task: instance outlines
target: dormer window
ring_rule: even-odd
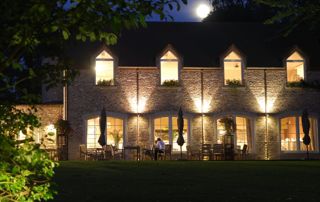
[[[161,81],[161,85],[165,84],[166,83],[172,83],[176,82],[177,83],[179,79],[179,61],[177,56],[171,51],[167,51],[160,59],[160,67]]]
[[[296,51],[288,57],[286,61],[287,71],[287,82],[298,82],[302,80],[305,80],[305,61],[303,57]]]
[[[238,85],[242,85],[242,80],[243,64],[242,59],[236,52],[232,51],[224,58],[224,84],[227,85],[233,85],[231,84]]]
[[[96,57],[95,62],[96,83],[96,85],[114,85],[114,60],[112,56],[106,51],[104,50]]]

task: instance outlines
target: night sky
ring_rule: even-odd
[[[188,4],[186,5],[182,5],[180,11],[172,11],[168,13],[174,18],[174,21],[183,22],[183,21],[188,22],[201,22],[199,21],[203,20],[196,15],[196,10],[197,6],[201,4],[205,4],[210,5],[209,2],[209,0],[188,0]],[[154,16],[155,17],[149,18],[149,21],[159,21],[159,18]]]

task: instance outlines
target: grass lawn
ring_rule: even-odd
[[[250,201],[320,201],[320,161],[160,161],[156,162],[152,161],[144,161],[139,163],[132,161],[68,161],[60,163],[60,167],[56,169],[56,175],[54,179],[57,185],[57,189],[59,193],[56,197],[55,201],[75,202],[84,201],[146,201],[150,202],[157,201],[165,202],[172,201]]]

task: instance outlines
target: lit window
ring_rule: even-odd
[[[243,65],[241,57],[239,55],[232,51],[224,58],[224,81],[225,85],[231,85],[231,83],[240,84],[242,84],[242,73]]]
[[[177,57],[170,51],[168,51],[161,57],[160,62],[161,81],[161,85],[162,84],[167,81],[178,81],[179,77],[178,75],[179,73],[179,62]]]
[[[303,139],[304,135],[302,125],[302,121],[301,117],[296,117],[295,116],[291,117],[281,118],[281,150],[284,151],[305,151],[306,147],[303,143]],[[309,118],[310,122],[310,128],[309,135],[311,139],[311,141],[309,147],[309,151],[316,151],[316,138],[315,140],[316,134],[316,119],[312,118]]]
[[[114,60],[106,51],[102,51],[97,57],[95,62],[96,80],[96,84],[100,85],[113,85],[114,83]]]
[[[178,136],[178,132],[177,117],[173,116],[170,116],[166,117],[162,117],[154,119],[154,140],[158,139],[156,138],[161,138],[164,142],[166,144],[171,144],[172,146],[172,150],[175,151],[180,151],[180,147],[177,143]],[[188,140],[188,120],[184,118],[184,124],[183,135],[185,143],[182,147],[182,151],[186,151],[186,148]]]
[[[297,82],[303,80],[304,80],[305,76],[304,75],[305,62],[303,58],[298,52],[294,52],[287,60],[287,81],[290,82]]]
[[[250,152],[251,146],[251,137],[250,120],[246,118],[237,116],[233,117],[228,117],[220,119],[217,120],[217,144],[223,144],[225,139],[224,137],[227,133],[225,126],[229,124],[224,123],[229,120],[234,122],[234,123],[236,127],[234,138],[234,144],[236,145],[235,149],[242,149],[244,145],[248,145],[248,149]]]
[[[118,118],[111,117],[107,117],[106,137],[106,141],[108,145],[112,145],[118,148],[122,148],[123,146],[123,120]],[[100,134],[99,117],[87,120],[87,148],[101,148],[101,146],[98,142],[98,141]]]
[[[55,149],[56,147],[56,138],[57,140],[56,130],[53,124],[49,124],[49,125],[40,128],[36,128],[33,130],[27,129],[27,134],[24,134],[21,130],[19,133],[17,139],[20,140],[24,140],[27,138],[33,137],[32,138],[35,144],[40,144],[40,147],[46,149]]]

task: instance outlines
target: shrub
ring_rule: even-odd
[[[176,87],[180,86],[179,83],[179,81],[177,80],[165,80],[162,84],[162,86],[169,87]]]
[[[230,80],[228,80],[230,79],[226,80],[226,84],[227,86],[236,88],[237,87],[244,86],[240,83],[242,82],[239,80],[234,79]]]
[[[97,83],[98,86],[112,86],[114,83],[112,79],[110,80],[99,80]]]
[[[37,118],[33,115],[31,111],[25,112],[18,110],[11,106],[0,105],[0,155],[0,201],[40,201],[52,199],[54,194],[56,193],[52,188],[51,180],[54,174],[53,170],[58,164],[49,159],[49,157],[47,153],[39,148],[39,145],[35,144],[32,137],[28,137],[24,140],[15,140],[20,130],[25,134],[27,134],[27,129],[32,130],[40,125]]]

